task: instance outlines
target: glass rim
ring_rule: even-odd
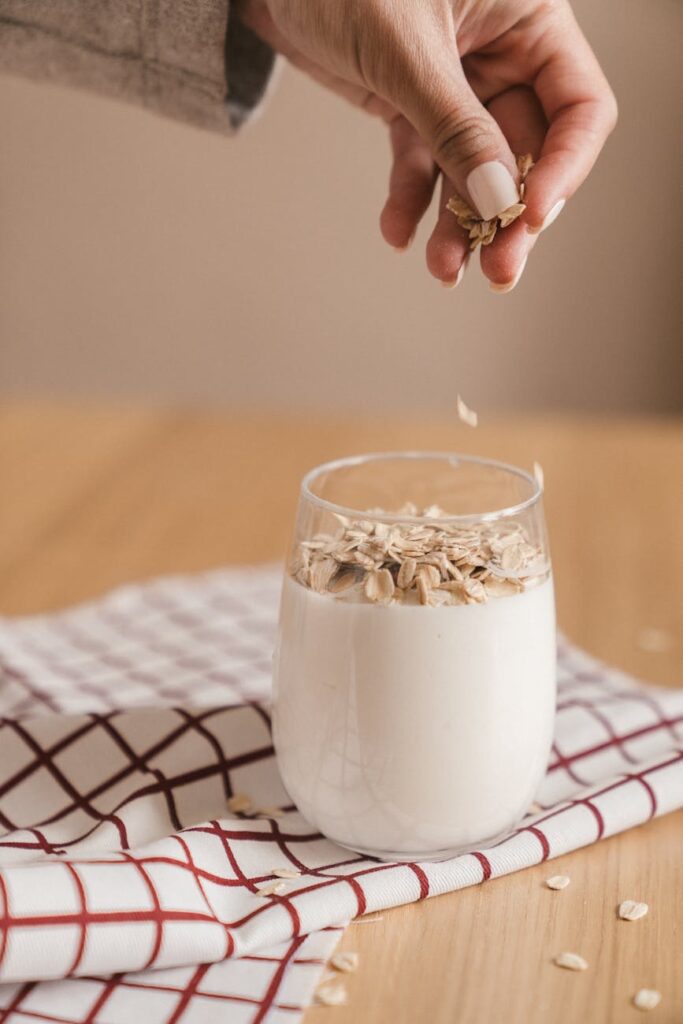
[[[408,450],[404,451],[367,453],[353,456],[348,456],[326,462],[314,467],[305,474],[301,482],[300,493],[302,498],[321,508],[346,518],[389,523],[417,523],[421,524],[490,522],[515,516],[533,507],[542,497],[544,490],[533,474],[514,465],[490,458],[462,454],[454,452]],[[332,472],[347,467],[385,460],[410,460],[421,461],[430,459],[446,461],[455,466],[461,462],[496,469],[524,480],[532,486],[532,494],[522,502],[485,512],[437,516],[411,515],[371,512],[341,505],[316,495],[311,489],[311,485],[317,477],[326,472]]]

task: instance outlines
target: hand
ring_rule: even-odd
[[[445,285],[459,282],[469,253],[467,237],[445,205],[456,191],[487,220],[518,200],[515,156],[530,152],[537,162],[527,177],[524,214],[481,251],[481,266],[495,290],[508,291],[517,283],[538,234],[552,220],[585,179],[617,120],[616,102],[595,57],[577,25],[567,0],[242,0],[242,17],[258,35],[316,80],[387,123],[393,155],[388,197],[379,221],[385,240],[399,250],[408,246],[441,178],[438,219],[427,245],[427,266]]]

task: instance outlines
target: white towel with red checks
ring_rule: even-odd
[[[551,762],[537,798],[541,809],[501,842],[442,863],[384,864],[352,854],[318,835],[291,805],[276,770],[267,709],[280,579],[272,568],[165,579],[120,589],[101,600],[58,614],[0,622],[0,1022],[54,1022],[58,1024],[258,1024],[294,1024],[309,1003],[342,927],[355,916],[450,891],[518,870],[639,824],[683,805],[683,691],[646,687],[564,643],[560,644],[558,717]],[[267,813],[257,819],[229,813],[226,802],[233,793],[245,793]],[[283,866],[300,872],[281,893],[265,897],[257,892]]]

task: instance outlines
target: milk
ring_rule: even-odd
[[[287,576],[283,588],[279,645],[275,660],[274,737],[279,766],[286,789],[305,818],[327,836],[344,846],[390,860],[437,859],[487,843],[514,826],[528,809],[547,765],[553,728],[556,658],[554,601],[551,577],[522,593],[488,600],[483,604],[434,607],[396,603],[385,607],[316,593]]]

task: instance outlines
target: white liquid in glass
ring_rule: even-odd
[[[496,838],[520,821],[532,801],[548,762],[554,717],[556,660],[554,600],[551,577],[525,593],[492,599],[483,604],[440,607],[395,604],[385,607],[317,594],[286,577],[282,596],[280,644],[275,663],[274,734],[279,766],[289,794],[308,821],[341,845],[385,858],[413,860],[444,857]]]

